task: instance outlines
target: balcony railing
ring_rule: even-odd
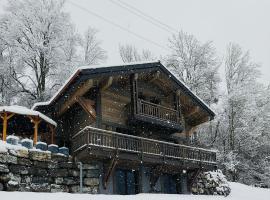
[[[161,120],[168,121],[172,122],[177,123],[179,122],[178,111],[161,105],[152,103],[147,101],[141,100],[143,99],[138,99],[137,104],[137,110],[138,114],[143,115]]]
[[[92,146],[116,150],[133,153],[138,153],[156,156],[160,157],[177,159],[181,160],[194,161],[202,162],[210,164],[216,164],[216,152],[214,151],[182,145],[161,141],[140,137],[109,131],[88,126],[74,136],[73,135],[73,140],[72,149],[75,154],[84,148]]]

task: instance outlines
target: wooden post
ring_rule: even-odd
[[[176,107],[175,105],[177,112],[177,122],[181,122],[181,116],[182,118],[181,114],[182,116],[181,110],[181,106],[180,97],[181,93],[179,89],[178,91],[177,89],[175,97],[175,101]]]
[[[7,115],[9,114],[5,112],[5,114],[4,112],[2,116],[1,114],[1,118],[3,119],[3,133],[2,140],[5,141],[6,141],[7,133],[8,120],[16,114],[13,113],[9,115]]]
[[[29,116],[29,118],[30,118],[32,123],[34,123],[34,141],[33,139],[34,146],[37,142],[38,136],[38,128],[39,124],[41,121],[39,117],[33,117]]]
[[[101,106],[102,102],[101,92],[102,92],[100,89],[100,88],[97,89],[96,104],[96,124],[97,128],[101,128],[102,124],[102,110]]]
[[[49,126],[51,133],[51,144],[54,144],[55,131],[55,127],[52,126],[54,125],[49,124]]]
[[[131,111],[133,115],[136,114],[137,114],[138,110],[137,106],[138,100],[138,87],[137,82],[138,78],[138,74],[131,74],[130,78],[130,82],[131,90],[130,88],[131,94]]]

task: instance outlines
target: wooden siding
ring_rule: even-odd
[[[128,108],[127,106],[130,102],[130,92],[128,87],[126,86],[122,88],[117,84],[113,84],[113,86],[112,86],[106,90],[101,92],[101,105],[102,121],[105,122],[109,122],[121,125],[125,125],[127,124],[128,114]]]
[[[138,83],[138,89],[139,93],[141,92],[142,94],[146,96],[148,101],[149,101],[151,97],[156,97],[161,101],[161,105],[165,106],[169,108],[175,109],[174,96],[176,94],[172,93],[168,94],[166,93],[158,87],[155,83],[151,83],[147,81],[143,80],[139,80]]]

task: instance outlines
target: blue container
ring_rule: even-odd
[[[59,148],[59,153],[63,154],[67,156],[69,156],[69,149],[66,147],[63,147]]]
[[[47,151],[48,149],[48,147],[46,143],[42,142],[37,142],[36,145],[36,149],[39,149],[43,151]]]
[[[21,145],[24,147],[29,148],[27,149],[32,149],[33,147],[33,140],[28,139],[25,139],[21,140]]]
[[[59,149],[57,145],[51,144],[52,145],[48,145],[48,151],[52,152],[50,153],[55,153],[55,154],[59,152]]]
[[[18,145],[19,139],[18,137],[14,136],[8,136],[6,140],[7,143],[10,144],[14,145]]]

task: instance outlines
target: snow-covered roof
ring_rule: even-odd
[[[163,67],[164,67],[168,74],[169,72],[172,77],[170,78],[173,78],[189,92],[195,98],[196,98],[199,103],[214,115],[215,115],[215,112],[199,97],[194,93],[191,90],[186,84],[175,76],[166,66],[162,65],[159,60],[153,60],[155,61],[139,62],[123,63],[119,64],[107,65],[100,65],[86,66],[82,66],[75,70],[74,72],[58,91],[52,96],[50,100],[45,102],[41,102],[35,103],[31,109],[36,109],[36,107],[50,105],[53,101],[57,99],[57,98],[69,84],[74,78],[76,78],[79,73],[84,70],[92,70],[106,68],[112,68],[122,66],[120,67],[131,66],[149,64],[158,64],[158,63]],[[123,70],[125,69],[124,67]]]
[[[33,105],[31,109],[33,109],[33,110],[38,106],[45,106],[51,104],[61,92],[68,84],[72,80],[73,80],[80,71],[86,69],[93,69],[104,68],[120,66],[126,66],[135,65],[151,63],[158,62],[160,61],[148,61],[146,62],[134,62],[117,64],[109,65],[101,65],[81,66],[75,70],[72,74],[59,89],[50,99],[50,100],[43,102],[38,102]]]
[[[25,107],[16,105],[12,105],[14,106],[0,106],[0,113],[7,112],[14,113],[20,115],[37,116],[44,120],[45,121],[55,126],[57,126],[57,124],[56,122],[45,115],[37,111],[29,109]]]

